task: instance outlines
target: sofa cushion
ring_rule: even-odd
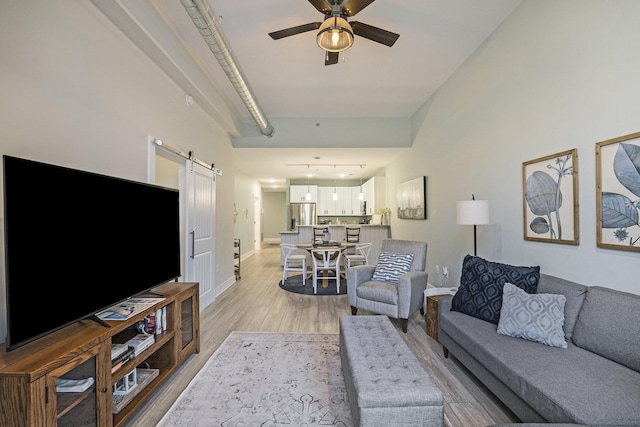
[[[587,294],[575,326],[573,340],[576,345],[619,363],[640,373],[640,315],[640,295],[633,294],[601,287],[593,286],[588,289]]]
[[[640,374],[624,366],[569,343],[567,349],[560,349],[498,334],[496,325],[458,312],[446,312],[439,315],[439,328],[477,359],[487,369],[549,422],[574,422],[592,425],[640,425]]]
[[[566,297],[566,301],[564,309],[564,325],[565,339],[568,340],[572,339],[573,331],[580,309],[584,301],[587,290],[587,286],[556,277],[541,273],[537,289],[538,293],[562,294]]]
[[[461,281],[459,288],[452,301],[452,310],[457,311],[497,324],[499,319],[502,302],[502,288],[507,281],[529,293],[535,293],[540,275],[538,266],[515,266],[496,262],[492,262],[476,256],[467,255],[463,262]]]
[[[536,342],[554,347],[567,348],[567,344],[565,340],[563,327],[564,321],[564,309],[566,296],[558,294],[529,294],[512,284],[506,283],[503,288],[503,297],[500,317],[497,332],[501,334]]]
[[[379,254],[379,259],[373,274],[372,280],[376,281],[397,282],[400,276],[410,271],[413,260],[413,254],[408,254],[385,252]]]

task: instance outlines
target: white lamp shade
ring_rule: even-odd
[[[487,200],[471,200],[467,201],[456,201],[456,223],[460,225],[486,225],[490,223],[489,210],[489,204]]]

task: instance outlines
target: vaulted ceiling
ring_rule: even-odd
[[[349,19],[400,34],[392,48],[355,34],[354,46],[339,55],[338,63],[325,66],[325,52],[317,46],[315,30],[273,40],[268,33],[304,24],[324,21],[324,16],[313,6],[323,4],[320,0],[122,0],[91,0],[130,38],[171,76],[208,113],[221,122],[232,138],[238,156],[237,169],[259,181],[266,190],[274,183],[282,186],[287,179],[304,181],[310,172],[315,180],[351,179],[367,179],[411,145],[410,118],[519,4],[521,0],[374,0]],[[190,3],[208,4],[222,31],[241,74],[275,132],[271,139],[261,136],[249,111],[183,6]],[[352,5],[365,4],[355,0],[345,0]]]

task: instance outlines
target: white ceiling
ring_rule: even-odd
[[[349,20],[358,21],[400,34],[394,46],[390,47],[356,36],[353,47],[342,54],[338,65],[324,66],[324,53],[315,43],[315,30],[273,41],[268,32],[323,20],[323,16],[307,0],[208,0],[213,12],[219,19],[229,45],[259,104],[269,120],[348,118],[360,119],[383,118],[410,118],[518,5],[521,0],[376,0]],[[262,138],[263,148],[237,148],[237,167],[245,174],[261,182],[263,188],[268,189],[275,182],[282,186],[286,179],[304,179],[305,174],[316,171],[313,179],[337,180],[336,173],[347,173],[351,179],[368,178],[407,148],[389,146],[373,149],[308,146],[301,134],[299,148],[269,148],[269,139]],[[255,125],[249,113],[179,0],[150,0],[152,5],[213,80],[242,121]]]

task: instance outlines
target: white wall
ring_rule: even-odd
[[[458,283],[464,254],[473,253],[473,228],[455,224],[455,200],[470,200],[470,192],[490,202],[492,225],[478,227],[478,255],[496,261],[526,265],[541,265],[541,272],[592,285],[601,285],[640,294],[640,253],[596,248],[595,143],[640,131],[640,58],[638,54],[640,2],[634,0],[609,2],[602,0],[525,0],[509,18],[451,78],[414,117],[415,147],[387,168],[388,203],[395,213],[395,189],[398,184],[421,175],[428,176],[428,219],[424,221],[392,220],[393,237],[428,241],[428,269],[433,274],[436,264],[450,266],[453,282]],[[522,186],[521,163],[577,147],[578,155],[580,245],[576,246],[525,241],[523,237]]]
[[[216,251],[218,264],[217,285],[233,277],[233,217],[231,208],[219,208],[232,206],[234,185],[232,147],[227,134],[196,105],[188,107],[185,102],[185,94],[125,37],[89,2],[41,0],[2,0],[0,4],[0,129],[0,153],[141,181],[147,177],[147,137],[152,135],[186,151],[192,150],[198,158],[227,172],[217,179]],[[0,276],[0,342],[6,333],[5,309],[4,264]],[[64,277],[52,277],[50,284],[64,290]],[[69,274],[73,274],[73,257],[71,253]]]
[[[264,209],[263,222],[263,237],[264,241],[280,242],[280,232],[288,230],[287,217],[288,202],[285,192],[262,192]]]
[[[243,255],[253,252],[256,241],[259,243],[260,236],[256,236],[255,229],[255,220],[260,221],[260,217],[256,219],[254,203],[262,204],[260,183],[236,170],[235,175],[234,201],[238,214],[235,221],[234,228],[234,236],[241,239],[241,251]],[[234,207],[232,203],[231,210]]]

